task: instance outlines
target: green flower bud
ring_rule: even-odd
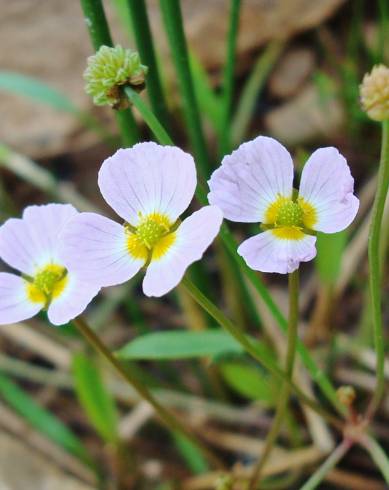
[[[355,390],[352,386],[346,385],[338,388],[337,393],[337,397],[341,404],[345,405],[345,406],[349,407],[354,403],[356,396]]]
[[[143,89],[148,68],[141,64],[140,58],[138,52],[118,46],[113,47],[101,46],[95,55],[89,57],[87,61],[88,65],[84,73],[84,78],[86,81],[85,89],[87,93],[93,97],[93,100],[96,105],[109,105],[116,109],[123,109],[129,106],[128,100],[123,91],[124,86],[129,85],[138,91]]]
[[[383,121],[389,119],[389,68],[382,64],[374,66],[371,73],[366,73],[360,86],[360,94],[362,106],[364,110],[372,120]]]

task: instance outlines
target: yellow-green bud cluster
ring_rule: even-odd
[[[93,100],[96,105],[109,105],[114,108],[121,109],[128,106],[128,100],[124,95],[122,90],[124,86],[128,85],[137,90],[143,89],[148,68],[141,64],[139,53],[130,49],[124,49],[122,46],[118,45],[114,47],[101,46],[95,55],[88,57],[88,65],[84,73],[84,78],[86,82],[85,89],[87,93],[93,97]]]
[[[362,106],[364,110],[372,120],[381,121],[389,119],[389,68],[381,64],[373,67],[371,73],[366,73],[360,86],[360,94]]]
[[[337,393],[337,397],[341,404],[342,404],[349,407],[354,403],[356,396],[355,389],[351,386],[346,385],[338,388]]]

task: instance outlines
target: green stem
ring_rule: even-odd
[[[225,155],[230,149],[230,120],[234,82],[234,77],[236,58],[236,48],[239,23],[239,17],[241,1],[239,0],[231,0],[230,7],[230,18],[228,35],[226,60],[223,79],[223,112],[219,152],[221,156]]]
[[[236,253],[238,245],[225,222],[221,228],[220,235],[222,242],[240,269],[245,274],[268,308],[271,314],[276,321],[281,330],[286,334],[287,328],[287,321],[278,307],[273,300],[271,294],[262,281],[257,273],[248,267],[241,256]],[[311,376],[313,381],[317,383],[324,394],[341,415],[346,415],[345,407],[338,401],[335,390],[326,374],[319,368],[306,348],[299,339],[297,347],[298,353]],[[173,145],[174,143],[166,131],[138,94],[130,88],[126,88],[126,94],[141,114],[144,120],[156,137],[160,144],[167,145]],[[199,202],[203,205],[208,205],[205,188],[198,184],[196,191],[196,196]]]
[[[376,353],[376,385],[373,397],[367,409],[367,417],[372,418],[380,403],[384,392],[385,380],[384,372],[385,348],[383,333],[382,312],[382,304],[380,254],[381,229],[385,204],[389,183],[389,121],[382,122],[382,143],[380,164],[378,174],[377,189],[373,206],[368,245],[368,253],[370,269],[369,280],[372,310],[374,341]]]
[[[197,100],[195,94],[193,81],[190,69],[188,53],[183,24],[182,14],[179,0],[160,0],[160,5],[163,18],[172,56],[174,62],[183,100],[184,115],[190,138],[196,159],[203,178],[207,179],[210,172],[210,167],[205,139],[201,123]]]
[[[342,425],[339,420],[329,414],[315,401],[306,396],[297,385],[294,384],[290,376],[286,374],[267,356],[265,352],[261,350],[250,340],[248,336],[232,323],[230,319],[226,317],[222,311],[212,302],[185,276],[181,284],[199,305],[223,328],[242,345],[245,350],[255,359],[274,375],[281,378],[287,385],[289,389],[293,389],[298,397],[311,408],[322,416],[331,423],[342,430]]]
[[[269,291],[257,273],[248,267],[243,258],[236,253],[237,243],[227,225],[223,224],[220,234],[224,244],[235,261],[236,261],[264,302],[281,330],[287,334],[288,322],[274,301]],[[311,376],[312,380],[318,384],[323,393],[341,415],[346,415],[345,407],[340,403],[336,395],[336,391],[333,386],[328,377],[322,369],[318,367],[311,355],[301,340],[298,340],[297,346],[297,350],[302,361]]]
[[[128,86],[124,89],[127,96],[131,103],[135,106],[142,116],[144,121],[155,136],[159,143],[163,145],[174,145],[174,144],[171,138],[154,114],[149,108],[140,95],[134,90]]]
[[[102,45],[113,46],[112,38],[106,18],[102,2],[101,0],[80,0],[86,23],[93,47],[97,51]],[[125,146],[131,146],[137,142],[140,138],[139,130],[131,110],[127,109],[122,111],[115,111],[115,115],[122,137],[122,141]]]
[[[81,5],[84,15],[85,22],[95,51],[99,49],[101,45],[113,46],[112,38],[107,21],[103,5],[101,0],[80,0]]]
[[[126,380],[137,393],[153,407],[156,413],[164,424],[173,432],[178,432],[184,436],[199,448],[211,464],[218,468],[223,467],[220,462],[197,438],[188,427],[188,425],[181,422],[158,402],[144,385],[126,368],[114,356],[90,327],[83,318],[78,317],[72,321],[80,333],[91,346],[106,359],[111,366]]]
[[[116,121],[120,131],[122,143],[125,147],[130,147],[137,143],[140,139],[139,129],[136,122],[132,112],[130,108],[115,111],[115,115]]]
[[[308,480],[299,490],[312,490],[316,488],[322,481],[326,476],[340,461],[352,446],[352,442],[348,440],[344,440],[330,455],[318,469],[314,473]]]
[[[298,307],[299,287],[299,269],[289,274],[289,317],[288,324],[287,347],[285,366],[285,373],[286,379],[283,381],[278,398],[275,415],[272,425],[266,439],[264,448],[262,452],[259,460],[254,470],[252,478],[249,485],[249,490],[255,490],[260,482],[262,471],[272,451],[283,422],[287,408],[290,394],[290,384],[292,381],[298,334],[298,325],[299,311]]]
[[[381,472],[387,484],[389,485],[389,461],[388,456],[383,449],[373,437],[366,435],[360,442],[363,447],[368,451],[372,459]]]
[[[147,94],[148,94],[153,111],[158,119],[168,126],[169,116],[158,68],[156,56],[154,48],[150,26],[145,0],[127,0],[127,4],[135,36],[137,46],[142,61],[149,69],[146,79]]]

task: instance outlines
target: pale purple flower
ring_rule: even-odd
[[[194,161],[190,155],[175,147],[161,146],[151,142],[137,144],[132,148],[118,150],[113,156],[105,160],[99,172],[98,184],[105,200],[125,222],[121,224],[95,213],[81,213],[70,222],[63,235],[67,261],[85,280],[95,282],[104,287],[123,283],[131,278],[143,267],[147,267],[143,283],[143,291],[148,296],[160,296],[167,293],[180,282],[188,266],[200,259],[219,231],[222,220],[221,210],[214,206],[207,206],[192,214],[181,223],[179,217],[189,205],[193,197],[197,181]]]
[[[354,182],[345,158],[333,147],[317,149],[305,164],[298,193],[293,191],[293,163],[289,152],[277,141],[268,137],[258,137],[252,141],[244,143],[230,155],[224,157],[222,164],[212,175],[209,181],[210,192],[208,196],[210,203],[221,208],[225,218],[235,222],[261,223],[262,232],[244,241],[238,248],[238,252],[252,269],[264,272],[291,273],[299,267],[299,263],[313,259],[316,254],[316,232],[333,233],[343,230],[352,222],[358,210],[359,201],[353,193]]]
[[[84,281],[69,267],[63,255],[59,236],[67,222],[79,213],[73,206],[65,204],[50,204],[38,206],[30,206],[25,209],[21,219],[10,218],[0,228],[0,258],[13,269],[17,270],[20,274],[0,272],[0,324],[14,323],[30,318],[43,309],[47,309],[48,318],[52,324],[59,325],[66,323],[80,314],[98,292],[99,288]]]

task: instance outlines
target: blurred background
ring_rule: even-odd
[[[306,341],[330,363],[332,354],[346,351],[363,363],[352,369],[344,357],[333,373],[338,384],[356,383],[366,398],[373,383],[372,361],[349,348],[347,334],[369,339],[369,310],[360,306],[366,296],[366,250],[368,213],[373,199],[380,140],[379,126],[369,121],[360,108],[358,88],[364,74],[377,62],[389,62],[389,5],[387,0],[243,0],[239,31],[235,89],[231,132],[234,146],[261,133],[280,139],[293,153],[300,169],[313,147],[336,145],[349,161],[361,202],[361,211],[346,250],[346,239],[336,242],[334,256],[340,248],[345,259],[329,272],[318,263],[304,270],[302,309],[311,319],[306,329]],[[153,415],[147,406],[128,393],[104,370],[115,408],[120,414],[116,429],[132,455],[119,456],[92,415],[81,408],[74,393],[74,350],[81,351],[81,343],[70,326],[58,330],[48,326],[43,316],[24,325],[0,326],[0,489],[61,489],[84,490],[98,487],[95,475],[99,475],[102,488],[125,488],[171,490],[204,488],[189,479],[190,471],[203,472],[202,462],[177,438],[172,440],[158,424],[147,424]],[[108,213],[98,191],[96,177],[100,165],[120,142],[111,109],[94,107],[84,90],[83,72],[92,49],[78,0],[0,0],[0,218],[19,215],[25,205],[57,200],[74,202],[80,209],[102,208]],[[237,392],[234,379],[248,373],[230,362],[216,374],[212,363],[192,361],[179,364],[140,363],[138,376],[155,389],[170,407],[182,410],[196,425],[207,424],[209,442],[221,450],[228,462],[235,461],[234,450],[243,461],[252,461],[258,451],[247,438],[253,426],[262,435],[269,425],[269,393],[258,402],[253,394],[257,386],[245,393]],[[218,97],[225,55],[229,5],[227,0],[181,0],[204,127],[216,168]],[[158,303],[138,295],[135,280],[129,286],[107,290],[88,314],[109,344],[116,347],[146,331],[146,324],[156,329],[175,328],[192,322],[194,330],[210,322],[178,293]],[[173,133],[178,146],[189,149],[182,127],[180,100],[165,33],[160,20],[159,2],[152,0],[147,2],[173,123]],[[385,489],[377,472],[359,449],[354,450],[321,488]],[[135,47],[124,0],[108,0],[104,2],[115,42],[127,47]],[[221,287],[216,278],[214,293],[236,320],[254,326],[257,313],[241,313],[227,286]],[[267,279],[280,303],[286,309],[285,284],[281,278]],[[384,442],[388,445],[387,402],[377,423]],[[323,342],[334,340],[327,324],[335,324],[340,336],[335,347],[320,351]],[[321,455],[313,448],[305,463],[309,468]],[[94,463],[88,464],[79,443],[88,448]],[[145,140],[151,137],[136,113]],[[244,434],[238,442],[228,438],[236,431]],[[322,427],[321,436],[323,445],[331,435]],[[216,263],[213,257],[208,265],[213,275]],[[160,381],[158,387],[150,377],[150,373]],[[386,295],[389,289],[389,281],[385,279]],[[176,367],[183,369],[177,377]],[[35,79],[17,77],[14,73]]]

